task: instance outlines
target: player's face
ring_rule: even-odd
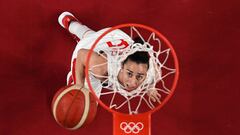
[[[120,71],[118,78],[120,82],[125,88],[127,91],[131,91],[137,88],[145,79],[147,75],[148,65],[146,64],[137,64],[136,62],[129,60],[123,65],[123,66],[121,70]]]

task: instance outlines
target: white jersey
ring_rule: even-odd
[[[117,29],[117,30],[112,31],[102,38],[95,47],[93,52],[97,52],[102,51],[107,54],[109,55],[110,54],[114,55],[114,50],[116,47],[119,48],[126,48],[129,44],[133,43],[133,41],[127,34],[122,31]],[[74,61],[77,57],[78,51],[81,49],[86,49],[90,50],[94,43],[98,38],[100,36],[106,31],[110,28],[106,28],[96,32],[92,33],[80,40],[74,50],[71,61],[71,69],[74,69],[73,66]],[[100,97],[101,90],[102,88],[102,84],[100,80],[95,78],[94,76],[90,76],[90,78],[91,84],[94,90],[98,97]],[[71,76],[73,71],[70,71],[68,75],[68,79],[69,81],[69,76]],[[108,63],[108,72],[112,72],[110,67]],[[86,81],[85,82],[85,87],[88,88]]]
[[[111,52],[115,46],[120,46],[121,44],[124,49],[126,46],[126,44],[122,43],[124,39],[128,44],[133,42],[133,41],[127,34],[120,30],[115,30],[113,31],[112,31],[102,38],[95,47],[94,50],[96,52],[102,51],[107,52]],[[90,34],[86,37],[85,37],[79,42],[78,43],[73,53],[72,58],[72,62],[77,56],[77,54],[80,49],[91,49],[91,48],[96,40],[100,36],[106,31],[110,28],[106,28],[97,32]]]

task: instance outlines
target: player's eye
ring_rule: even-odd
[[[130,72],[128,72],[127,71],[128,77],[132,77],[134,75]]]
[[[138,76],[137,74],[136,79],[139,81],[143,79],[143,76],[139,75]]]

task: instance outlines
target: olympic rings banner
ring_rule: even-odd
[[[150,125],[151,115],[147,114],[129,115],[124,114],[120,114],[116,113],[118,114],[113,114],[114,119],[113,124],[114,124],[113,128],[114,133],[112,134],[117,135],[150,135],[151,130],[150,132],[151,127]]]
[[[144,125],[142,122],[136,122],[138,123],[132,122],[128,122],[130,123],[124,122],[123,121],[120,125],[120,130],[121,128],[124,132],[124,133],[128,134],[133,133],[134,134],[138,134],[142,129],[143,131]]]

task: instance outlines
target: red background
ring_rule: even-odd
[[[238,128],[240,124],[239,117],[240,111],[238,102],[240,97],[239,90],[239,69],[240,65],[238,59],[240,35],[240,4],[239,0],[221,0],[217,1],[203,0],[132,0],[113,1],[111,0],[84,0],[86,1],[74,0],[70,1],[64,0],[36,0],[32,1],[16,0],[9,0],[5,1],[0,1],[0,9],[1,13],[0,22],[1,27],[0,34],[0,59],[1,63],[0,78],[1,85],[0,102],[0,135],[7,135],[92,135],[99,134],[112,135],[112,114],[99,107],[97,116],[94,122],[90,125],[76,131],[68,131],[57,125],[52,116],[50,106],[52,98],[57,89],[65,84],[66,75],[70,67],[70,58],[75,45],[75,42],[69,34],[57,24],[57,16],[63,11],[67,10],[73,12],[83,23],[96,30],[123,23],[132,22],[146,24],[162,32],[173,44],[179,58],[180,66],[180,79],[175,93],[171,100],[159,111],[153,114],[152,119],[152,135],[236,135],[240,134]]]

